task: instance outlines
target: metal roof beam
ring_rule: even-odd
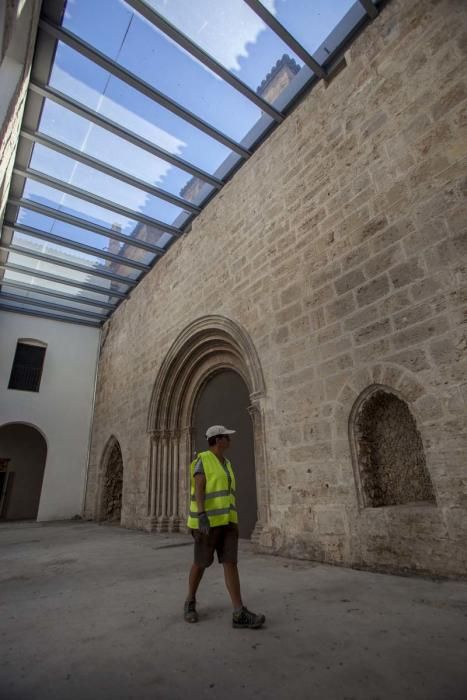
[[[122,182],[146,192],[157,198],[168,202],[193,213],[199,213],[201,208],[189,202],[160,188],[151,185],[103,162],[79,150],[65,144],[47,135],[37,132],[32,132],[23,128],[20,133],[22,137],[51,149],[63,155],[80,162],[87,166],[99,171]]]
[[[274,31],[289,48],[293,50],[296,55],[300,57],[307,66],[312,69],[315,74],[321,78],[326,78],[327,74],[325,70],[309,53],[265,7],[259,0],[243,0],[263,21],[268,27]]]
[[[250,152],[240,144],[200,118],[147,83],[139,78],[74,34],[43,18],[39,22],[40,28],[56,39],[66,44],[114,76],[186,121],[246,159],[250,156]]]
[[[0,300],[29,304],[33,306],[39,306],[39,307],[51,310],[64,311],[74,315],[78,315],[88,317],[95,320],[103,320],[107,318],[107,314],[99,314],[94,312],[67,307],[61,304],[56,304],[52,302],[45,302],[32,298],[14,294],[5,293],[1,292],[0,295]]]
[[[183,231],[173,226],[139,213],[126,207],[122,206],[70,184],[62,181],[52,176],[30,168],[25,169],[14,167],[13,171],[16,175],[34,180],[86,201],[92,204],[116,213],[130,219],[149,226],[160,231],[162,233],[169,233],[174,236],[181,236]]]
[[[55,244],[106,260],[119,264],[134,268],[145,272],[149,271],[150,266],[140,262],[102,250],[98,248],[74,241],[64,237],[27,226],[5,222],[3,228],[12,233],[17,232],[42,240],[48,241]]]
[[[29,84],[29,90],[54,102],[115,135],[147,152],[204,181],[217,189],[221,188],[223,184],[221,180],[181,158],[170,153],[128,130],[115,122],[80,103],[50,86],[46,86],[32,81]]]
[[[36,311],[32,309],[31,310],[20,307],[12,306],[1,304],[1,294],[0,296],[0,311],[15,313],[57,321],[99,328],[103,324],[100,322],[95,322],[77,318],[77,319],[64,316],[56,315],[44,312]]]
[[[122,299],[127,297],[127,293],[112,289],[109,284],[108,288],[83,282],[80,282],[32,268],[14,263],[0,263],[0,269],[8,270],[29,276],[47,280],[56,283],[100,294],[109,297],[117,297]],[[7,281],[3,278],[2,284],[7,284]]]
[[[234,88],[263,111],[271,116],[275,122],[280,123],[284,120],[284,115],[276,109],[242,81],[234,75],[210,55],[150,6],[143,0],[126,0],[126,4],[131,6],[134,10],[180,46],[187,52],[223,80]]]
[[[371,19],[375,19],[377,17],[378,13],[378,9],[371,0],[359,0],[360,3],[364,8],[367,13]]]
[[[8,199],[8,205],[21,207],[42,214],[46,216],[92,232],[114,240],[119,241],[127,245],[143,249],[155,254],[162,255],[166,252],[164,248],[150,243],[118,232],[118,231],[101,226],[64,212],[31,200],[21,199]]]
[[[131,279],[121,275],[103,270],[101,271],[96,268],[90,267],[82,264],[70,262],[49,254],[31,250],[23,246],[15,244],[5,245],[0,245],[0,250],[9,253],[11,252],[65,268],[81,272],[91,276],[107,279],[126,285],[133,288],[137,283],[138,279]]]
[[[105,309],[111,311],[115,309],[115,305],[104,301],[100,302],[96,300],[85,297],[78,297],[75,295],[62,293],[49,289],[30,284],[26,284],[12,280],[3,280],[0,283],[0,287],[9,287],[28,292],[45,295],[51,297],[60,299],[74,303],[78,303]]]

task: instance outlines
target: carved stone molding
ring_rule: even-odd
[[[151,492],[148,496],[148,527],[162,532],[183,530],[189,497],[189,477],[187,468],[193,457],[193,418],[196,399],[201,389],[216,373],[229,369],[236,371],[243,379],[249,391],[251,405],[249,409],[253,424],[259,519],[257,528],[261,529],[269,517],[269,494],[262,403],[265,391],[263,375],[255,347],[246,332],[237,324],[222,316],[207,316],[192,323],[178,336],[163,362],[156,379],[151,398],[147,427],[151,442],[149,487]]]

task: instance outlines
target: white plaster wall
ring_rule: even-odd
[[[48,450],[38,516],[39,521],[70,518],[81,513],[92,415],[95,378],[100,333],[99,329],[0,311],[0,426],[12,422],[23,422],[34,426],[42,432],[47,442]],[[20,338],[36,339],[48,343],[39,394],[7,389],[17,342]]]

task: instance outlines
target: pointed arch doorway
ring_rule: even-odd
[[[227,369],[212,375],[200,390],[196,399],[193,418],[195,452],[204,451],[207,447],[205,432],[208,426],[219,424],[224,425],[237,431],[232,440],[232,445],[227,455],[234,468],[236,481],[236,497],[239,520],[239,533],[241,538],[250,538],[256,525],[257,517],[257,504],[253,425],[248,409],[250,403],[247,385],[236,371]]]
[[[161,365],[153,390],[148,418],[148,431],[150,435],[150,462],[148,476],[147,529],[162,532],[184,530],[189,499],[189,465],[199,447],[204,448],[207,442],[201,438],[202,426],[208,415],[202,407],[209,404],[209,395],[218,396],[220,383],[234,381],[237,395],[250,422],[253,448],[250,452],[255,469],[250,467],[250,476],[256,484],[250,490],[250,496],[256,491],[243,531],[247,537],[254,526],[253,538],[257,537],[269,519],[269,493],[263,417],[264,383],[258,356],[250,338],[242,328],[234,322],[222,316],[206,316],[192,323],[178,336]],[[211,424],[221,422],[217,416]],[[251,514],[256,506],[256,515]]]

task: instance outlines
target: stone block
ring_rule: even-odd
[[[329,536],[342,535],[346,533],[346,519],[345,512],[341,509],[319,509],[316,514],[317,516],[318,529],[320,534]]]
[[[325,307],[325,312],[327,323],[333,323],[336,321],[340,320],[354,311],[356,307],[354,298],[352,293],[350,292]]]
[[[325,377],[331,374],[337,373],[345,369],[347,369],[353,366],[353,361],[351,353],[344,353],[330,360],[319,365],[318,370],[321,376]]]
[[[397,266],[390,271],[390,277],[393,284],[396,288],[399,288],[412,283],[416,280],[425,276],[425,271],[423,266],[419,260],[415,259],[412,259]]]
[[[374,302],[388,294],[390,289],[389,280],[386,274],[384,274],[359,288],[356,292],[357,303],[359,307],[365,306]]]
[[[340,295],[344,294],[356,287],[363,284],[365,282],[365,278],[361,269],[356,269],[346,274],[337,280],[335,281],[334,285],[337,292]]]
[[[411,327],[407,329],[394,334],[391,339],[392,344],[395,349],[403,348],[429,340],[448,331],[449,325],[447,318],[442,315]]]
[[[369,279],[380,275],[399,263],[404,259],[403,253],[400,244],[395,244],[374,257],[370,258],[363,268],[366,276]]]
[[[361,345],[373,341],[382,336],[385,336],[391,333],[391,323],[389,319],[384,319],[371,324],[357,331],[353,334],[356,344]]]
[[[388,362],[399,364],[404,367],[413,372],[417,372],[430,369],[430,365],[427,358],[425,350],[417,348],[406,350],[390,356],[387,359]]]
[[[375,306],[371,306],[373,307],[363,309],[353,314],[344,321],[344,329],[347,331],[351,331],[361,327],[369,325],[369,323],[374,322],[378,317],[378,310]]]

